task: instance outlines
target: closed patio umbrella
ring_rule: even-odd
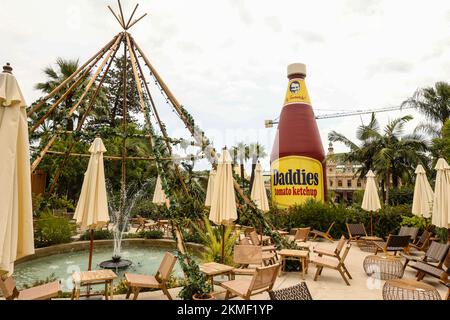
[[[222,225],[222,264],[224,259],[224,234],[225,229],[224,225],[232,224],[238,218],[237,213],[236,202],[234,188],[234,181],[232,173],[233,168],[232,165],[232,159],[227,149],[224,149],[222,154],[219,159],[216,176],[214,183],[214,189],[211,204],[209,219],[217,225]]]
[[[255,203],[260,210],[264,212],[268,212],[270,210],[268,201],[267,192],[264,184],[263,171],[262,167],[260,163],[259,162],[256,166],[255,171],[255,177],[251,192],[251,198]]]
[[[447,162],[442,158],[438,160],[435,168],[437,172],[436,177],[434,199],[433,203],[432,220],[432,224],[440,228],[448,228],[450,215],[449,216],[450,204],[450,168]]]
[[[157,205],[164,205],[164,203],[168,209],[170,206],[170,202],[168,198],[167,198],[163,189],[162,186],[161,178],[158,176],[156,184],[154,193],[153,200],[152,202]]]
[[[92,270],[93,240],[93,234],[94,230],[99,229],[108,224],[110,220],[109,216],[107,196],[104,170],[103,155],[106,150],[105,146],[100,138],[96,138],[91,146],[89,150],[91,154],[87,170],[85,174],[80,197],[75,211],[74,218],[82,230],[90,230],[90,245],[88,270]]]
[[[426,173],[422,165],[418,165],[418,166],[415,172],[416,174],[416,178],[415,185],[413,202],[412,211],[416,216],[428,218],[431,217],[432,206],[434,194],[432,189],[429,183],[427,178]]]
[[[216,176],[216,172],[215,170],[211,170],[209,176],[207,190],[205,204],[205,206],[210,207],[211,205],[213,192],[214,188],[214,184]]]
[[[34,243],[31,186],[30,160],[27,117],[26,112],[26,104],[16,79],[12,74],[12,68],[7,64],[0,75],[0,148],[1,152],[0,161],[0,277],[4,274],[12,274],[14,269],[14,262],[22,257],[34,254]]]
[[[369,170],[366,176],[367,179],[366,184],[363,201],[361,207],[362,209],[370,212],[371,230],[371,236],[373,236],[373,213],[381,209],[381,206],[378,193],[378,189],[376,184],[375,177],[376,177],[372,170]]]

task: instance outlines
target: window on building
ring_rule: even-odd
[[[334,181],[330,180],[329,185],[331,187],[333,187],[333,182]]]
[[[342,180],[339,180],[338,182],[338,186],[341,187],[343,186]]]
[[[347,180],[347,187],[350,187],[348,188],[352,187],[352,180]]]
[[[357,182],[357,186],[358,188],[362,187],[362,183],[361,180],[358,180]]]
[[[333,168],[330,167],[329,170],[330,174],[331,173],[333,172]]]

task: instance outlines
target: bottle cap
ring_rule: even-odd
[[[293,63],[295,64],[290,64],[288,67],[288,77],[292,76],[293,75],[298,74],[306,76],[307,75],[306,70],[306,65],[302,63]]]

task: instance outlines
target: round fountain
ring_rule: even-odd
[[[106,261],[102,262],[99,266],[103,269],[119,270],[123,270],[129,268],[133,263],[129,260],[123,259],[119,256],[113,256],[111,260]]]

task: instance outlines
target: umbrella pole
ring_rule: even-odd
[[[225,238],[224,240],[225,234],[225,227],[226,226],[222,225],[222,250],[221,263],[224,264],[224,254]]]
[[[370,212],[371,226],[371,236],[373,236],[373,215],[371,210]]]
[[[94,230],[90,230],[90,241],[89,254],[88,271],[91,271],[92,269],[92,259],[93,255],[94,237]]]

